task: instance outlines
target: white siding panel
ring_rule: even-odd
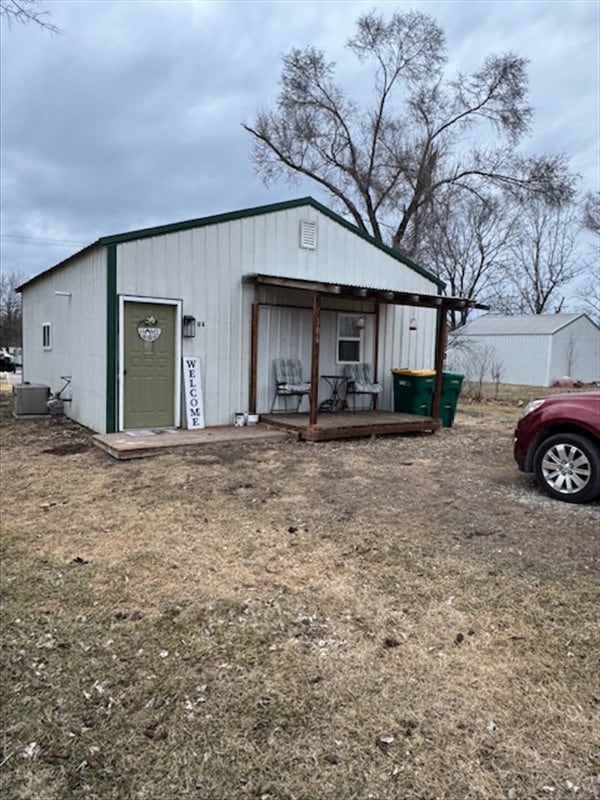
[[[289,308],[262,306],[259,313],[259,353],[257,373],[258,385],[257,408],[258,413],[265,413],[270,410],[275,390],[273,367],[273,358],[299,358],[303,366],[303,376],[306,381],[310,381],[311,353],[312,312],[308,309]],[[275,408],[279,410],[285,408],[283,400],[279,400]],[[308,401],[304,398],[302,410],[308,411]],[[290,410],[294,407],[294,399],[288,401]]]
[[[435,365],[435,343],[437,323],[437,312],[432,309],[422,309],[389,305],[381,305],[381,329],[379,347],[379,380],[383,385],[383,392],[378,407],[383,410],[393,410],[394,406],[392,370],[397,368],[416,369],[433,369]],[[417,331],[410,331],[410,323],[413,318],[417,321]]]
[[[292,209],[256,218],[248,218],[229,224],[242,226],[244,246],[244,270],[278,276],[329,282],[336,282],[401,291],[417,291],[437,293],[435,284],[332,220],[310,207]],[[316,251],[299,248],[300,222],[304,219],[317,222],[318,242]],[[263,251],[253,246],[257,219],[261,219],[261,236],[265,243]],[[258,258],[246,258],[250,253]]]
[[[521,334],[471,335],[467,331],[459,336],[461,341],[468,343],[474,348],[475,357],[463,354],[462,361],[466,360],[469,371],[474,374],[483,354],[489,350],[502,366],[501,381],[526,385],[551,386],[558,377],[567,376],[583,382],[600,382],[600,331],[585,315],[579,315],[553,333],[541,334]],[[461,360],[460,349],[453,349],[451,357],[455,362]],[[490,380],[488,369],[485,380]],[[549,326],[552,320],[543,322]]]
[[[248,404],[250,346],[250,323],[253,288],[241,284],[239,236],[229,226],[221,225],[212,228],[200,228],[118,245],[118,293],[179,299],[183,300],[183,314],[194,316],[197,322],[195,338],[183,339],[183,355],[200,357],[205,398],[205,416],[207,425],[228,424],[234,410],[247,410]]]
[[[507,383],[543,386],[549,385],[549,366],[551,337],[546,335],[526,336],[494,335],[496,336],[462,336],[461,340],[467,343],[467,349],[463,351],[454,351],[451,356],[452,364],[457,368],[462,368],[468,380],[477,380],[481,366],[485,364],[484,380],[492,381],[491,368],[494,361],[501,369],[501,381]]]
[[[407,309],[390,305],[381,305],[380,310],[380,334],[377,377],[384,389],[378,403],[380,410],[393,410],[393,386],[392,369],[400,367],[415,369],[433,368],[435,351],[436,311],[427,309]],[[305,309],[263,305],[260,310],[259,325],[258,411],[264,413],[270,408],[274,391],[274,384],[272,362],[275,357],[297,357],[301,359],[307,381],[310,371],[312,320],[312,309]],[[337,323],[338,309],[323,309],[321,316],[321,330],[319,374],[343,374],[343,366],[336,363]],[[363,344],[363,359],[374,365],[375,317],[373,312],[365,313],[366,326]],[[327,398],[329,393],[326,382],[319,380],[319,402]],[[417,317],[418,330],[414,332],[408,331],[411,317]],[[360,308],[349,308],[345,310],[362,312]],[[341,311],[344,305],[339,301]]]
[[[64,385],[60,375],[71,375],[72,382],[66,397],[71,396],[73,401],[65,404],[65,415],[94,430],[104,432],[106,423],[106,284],[107,266],[105,248],[98,247],[56,270],[43,279],[35,282],[23,290],[23,344],[24,350],[23,381],[46,384],[55,392]],[[42,347],[42,324],[51,323],[52,349],[45,351]],[[70,297],[55,295],[56,291],[72,293]]]
[[[552,349],[548,376],[550,384],[564,375],[583,382],[600,382],[600,333],[590,320],[585,317],[581,317],[563,328],[552,337]]]

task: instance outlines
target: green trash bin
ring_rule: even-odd
[[[392,369],[394,388],[394,411],[429,416],[431,412],[431,407],[435,381],[435,370]]]
[[[463,374],[448,372],[442,372],[442,388],[440,414],[442,421],[443,427],[452,427],[461,390],[464,378]]]
[[[435,370],[421,370],[393,369],[394,389],[394,411],[416,414],[427,416],[431,415],[433,395],[435,384]],[[442,387],[440,403],[440,415],[443,427],[452,427],[464,378],[463,374],[448,372],[442,372]]]

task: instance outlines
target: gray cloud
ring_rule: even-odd
[[[344,46],[358,14],[376,5],[386,12],[396,7],[390,3],[336,2],[131,2],[59,0],[47,6],[64,35],[52,36],[30,27],[2,28],[2,251],[4,268],[32,274],[67,256],[77,246],[16,241],[14,236],[88,242],[101,235],[310,194],[325,199],[312,184],[264,186],[255,175],[249,159],[249,140],[239,124],[276,97],[282,54],[294,46],[317,45],[338,62],[347,86],[369,92]],[[568,152],[589,189],[598,186],[598,6],[584,1],[556,2],[416,2],[410,5],[433,14],[447,34],[451,71],[474,69],[489,52],[515,51],[530,59],[531,98],[537,112],[533,132],[523,146],[530,151]]]

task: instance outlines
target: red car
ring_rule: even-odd
[[[541,487],[551,497],[568,502],[578,503],[593,500],[600,495],[600,392],[559,394],[531,401],[527,406],[518,422],[514,437],[514,456],[520,470],[526,472],[534,472]]]

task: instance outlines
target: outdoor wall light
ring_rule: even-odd
[[[410,318],[409,327],[409,331],[416,331],[417,329],[417,322],[415,317]]]
[[[191,316],[183,316],[182,331],[183,337],[188,338],[195,337],[196,333],[196,321],[195,317]]]
[[[366,326],[366,322],[364,317],[362,316],[356,320],[356,325],[357,329],[362,330],[364,330]]]

